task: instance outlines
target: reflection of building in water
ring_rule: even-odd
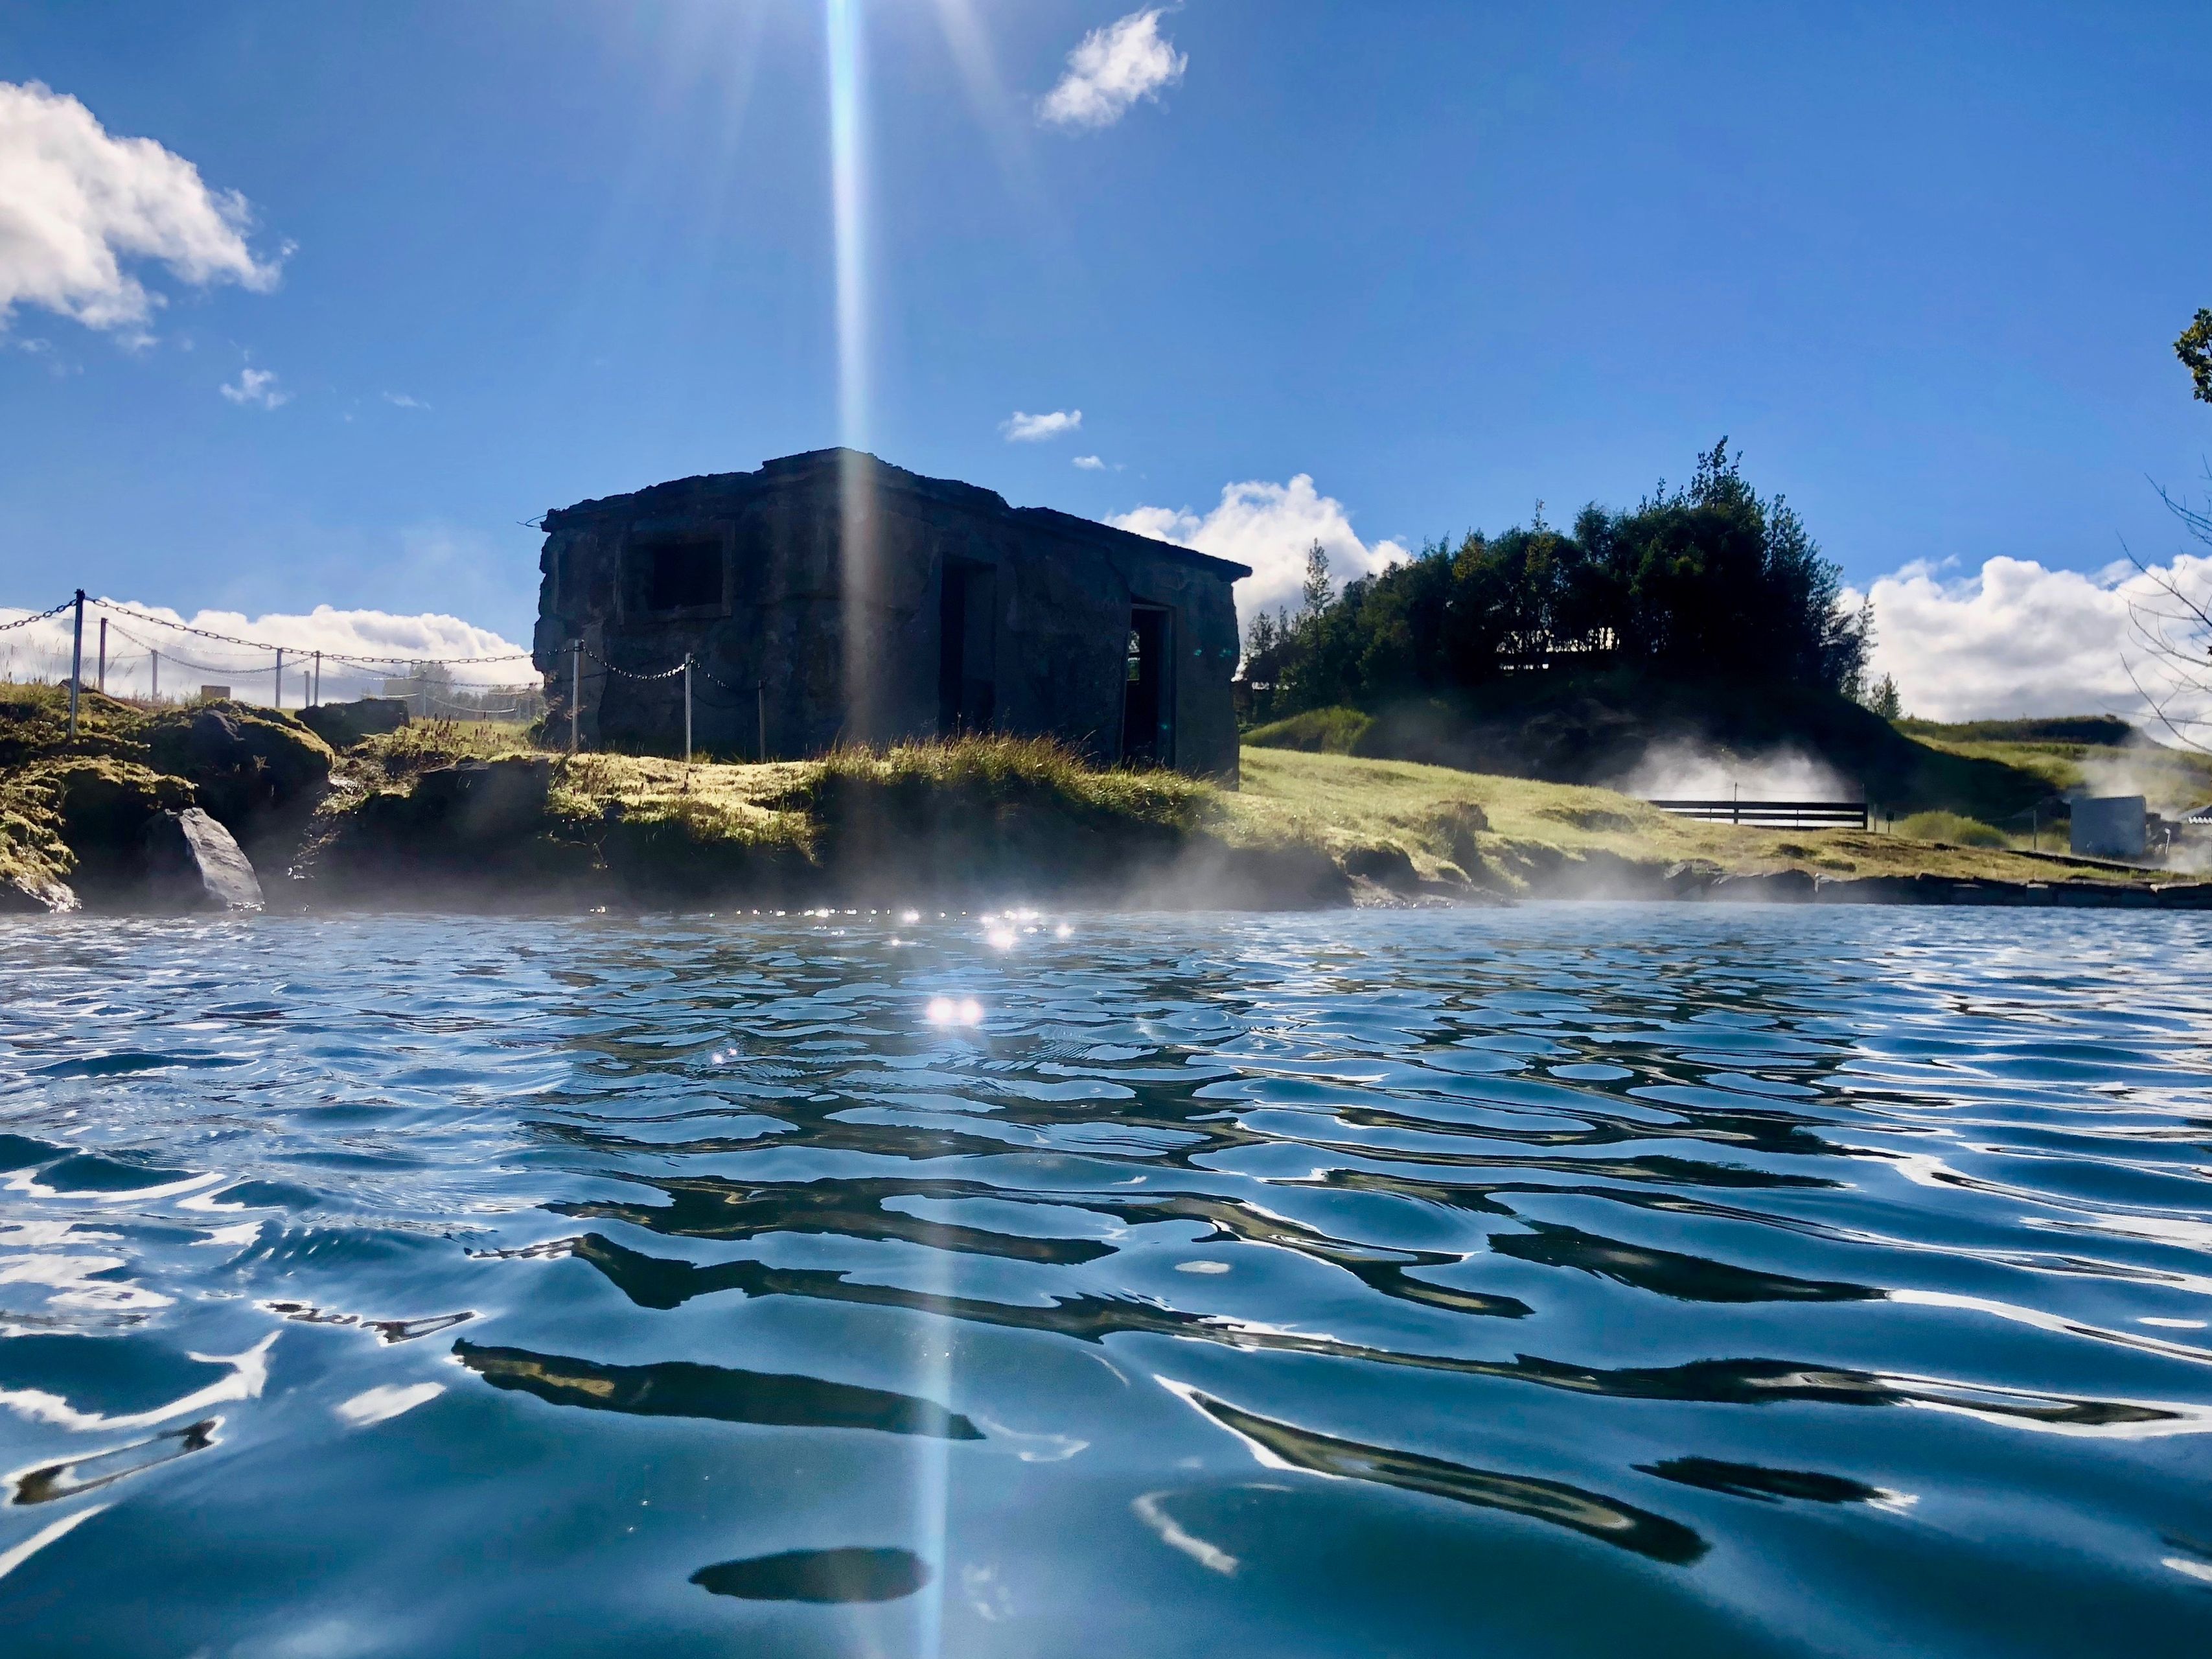
[[[925,478],[852,451],[830,449],[769,462],[757,471],[686,478],[548,513],[535,657],[560,721],[576,682],[586,741],[671,751],[684,743],[683,678],[649,678],[694,657],[693,733],[700,748],[735,757],[802,757],[846,742],[876,743],[980,731],[1054,737],[1099,761],[1163,765],[1196,774],[1234,776],[1238,747],[1230,686],[1239,650],[1231,586],[1248,568],[1046,508],[1012,508],[996,493],[960,483]]]

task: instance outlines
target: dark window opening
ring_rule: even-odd
[[[647,611],[671,611],[720,606],[723,602],[723,545],[720,534],[660,537],[633,542],[629,555],[636,592]]]
[[[1126,647],[1121,759],[1133,764],[1173,765],[1169,626],[1169,612],[1155,607],[1138,607],[1132,611]]]
[[[947,561],[944,568],[940,600],[939,730],[943,735],[990,730],[994,717],[996,645],[995,571],[989,566]]]

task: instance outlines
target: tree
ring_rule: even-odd
[[[2192,376],[2195,398],[2212,403],[2212,309],[2199,308],[2193,321],[2174,342],[2174,352]]]
[[[2148,566],[2130,552],[2140,579],[2122,589],[2128,603],[2136,659],[2123,661],[2130,678],[2158,722],[2176,739],[2192,749],[2204,750],[2212,733],[2212,556],[2183,555],[2161,569]],[[2212,550],[2212,516],[2159,489],[2160,497],[2192,540]]]
[[[1303,592],[1305,612],[1310,615],[1324,611],[1333,600],[1334,592],[1328,555],[1317,539],[1312,543],[1307,554]]]
[[[1865,693],[1863,700],[1865,707],[1882,719],[1893,721],[1902,718],[1901,699],[1893,676],[1887,673]]]
[[[2203,555],[2179,556],[2162,569],[2148,566],[2130,552],[2140,579],[2122,589],[2129,605],[2134,660],[2123,653],[2123,665],[2158,722],[2181,744],[2203,751],[2212,732],[2212,561]],[[2212,309],[2199,308],[2191,325],[2174,341],[2175,354],[2191,374],[2195,398],[2212,403]],[[2159,496],[2191,539],[2212,550],[2212,514],[2191,507],[2159,487]]]
[[[1700,458],[1689,486],[1669,490],[1663,483],[1631,511],[1586,507],[1565,532],[1547,522],[1541,503],[1528,526],[1425,544],[1418,556],[1333,591],[1326,551],[1316,544],[1309,550],[1303,609],[1248,638],[1247,680],[1279,687],[1277,711],[1451,695],[1523,670],[1546,672],[1619,662],[1673,676],[1800,684],[1859,695],[1872,636],[1870,611],[1842,608],[1840,575],[1782,497],[1760,498],[1723,441]]]

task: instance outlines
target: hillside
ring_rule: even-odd
[[[2124,721],[2111,717],[2071,717],[2054,719],[1979,721],[1949,724],[1910,719],[1898,722],[1899,730],[1917,743],[1964,759],[1990,762],[2040,778],[2056,793],[2143,793],[2151,809],[2172,816],[2212,801],[2212,757],[2159,744]]]
[[[1941,809],[1996,823],[2025,814],[2057,793],[2048,771],[2002,754],[1923,741],[1838,694],[1798,687],[1654,678],[1627,673],[1574,674],[1554,672],[1511,677],[1455,699],[1395,703],[1374,711],[1318,710],[1249,732],[1245,741],[1253,747],[1315,749],[1451,767],[1462,770],[1581,786],[1617,785],[1659,763],[1644,793],[1686,793],[1664,784],[1668,757],[1718,763],[1693,770],[1727,770],[1729,763],[1782,760],[1801,775],[1808,762],[1835,775],[1828,787],[1899,816]]]

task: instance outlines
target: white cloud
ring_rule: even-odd
[[[1030,415],[1017,410],[1000,428],[1006,441],[1012,442],[1044,441],[1079,430],[1083,420],[1081,410],[1076,410]]]
[[[397,407],[411,410],[426,410],[430,407],[428,404],[408,394],[386,391],[382,394],[385,401]]]
[[[1936,566],[1914,563],[1870,584],[1877,634],[1872,674],[1893,676],[1908,713],[1944,720],[2111,712],[2141,720],[2147,705],[2129,675],[2128,664],[2154,690],[2161,687],[2131,630],[2130,608],[2158,599],[2154,580],[2124,563],[2094,574],[2050,569],[2033,562],[2000,556],[1985,561],[1978,574],[1946,580]],[[2184,555],[2154,573],[2197,593],[2212,591],[2212,559]],[[1847,592],[1845,603],[1856,605],[1861,595]]]
[[[1105,465],[1100,456],[1091,454],[1074,457],[1072,463],[1077,469],[1094,471],[1105,470]]]
[[[1162,9],[1152,8],[1126,15],[1112,24],[1090,33],[1068,57],[1066,73],[1037,106],[1043,121],[1064,128],[1102,128],[1115,123],[1139,99],[1157,99],[1160,89],[1181,79],[1188,59],[1158,33]]]
[[[1255,481],[1226,485],[1218,505],[1202,517],[1188,510],[1143,506],[1107,520],[1116,526],[1251,566],[1255,574],[1238,586],[1238,609],[1243,617],[1298,603],[1309,548],[1317,541],[1328,554],[1337,585],[1377,572],[1408,556],[1404,546],[1390,539],[1367,544],[1352,531],[1347,510],[1335,499],[1319,494],[1310,476],[1301,473],[1284,484]]]
[[[285,648],[285,707],[297,708],[306,689],[301,677],[313,651],[323,651],[322,693],[326,702],[378,692],[383,678],[404,674],[404,666],[386,660],[502,656],[527,651],[494,631],[443,613],[403,614],[319,605],[309,613],[245,613],[204,610],[188,616],[167,608],[120,600],[109,612],[108,690],[142,696],[153,690],[149,647],[161,652],[160,689],[165,697],[191,694],[203,684],[228,684],[240,699],[267,704],[275,694],[271,653],[183,634],[148,617]],[[58,680],[70,671],[71,615],[66,611],[53,617],[0,635],[0,678]],[[536,685],[540,678],[526,658],[453,667],[453,679],[464,684]],[[88,603],[84,672],[88,684],[94,678],[100,610]],[[364,669],[331,660],[334,656],[367,659],[374,665]],[[0,624],[27,614],[21,607],[0,609]]]
[[[219,389],[223,398],[235,404],[274,410],[290,399],[291,393],[276,386],[277,377],[274,372],[246,368],[242,369],[238,383],[221,385]]]
[[[158,260],[185,283],[201,287],[228,280],[260,292],[276,285],[283,256],[258,260],[246,242],[252,210],[237,191],[210,190],[193,165],[149,139],[111,137],[82,103],[35,82],[0,84],[0,327],[18,304],[40,307],[97,329],[126,329],[126,340],[141,340],[154,308],[165,302],[124,268],[127,260]]]

